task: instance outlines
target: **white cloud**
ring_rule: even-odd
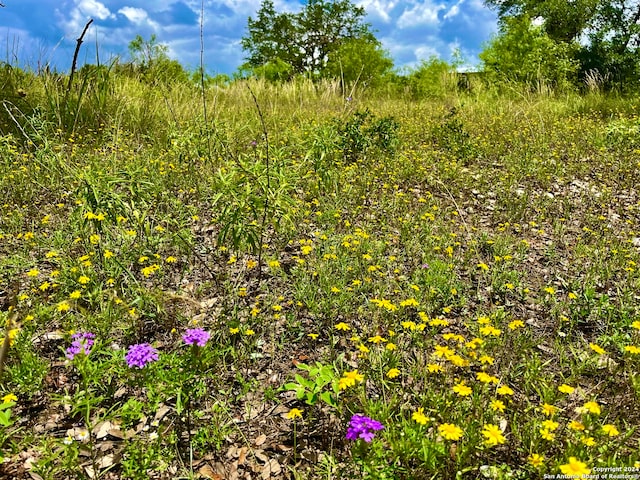
[[[460,13],[460,8],[462,4],[463,4],[465,0],[460,0],[460,1],[451,7],[445,14],[443,18],[445,19],[449,19],[454,17]]]
[[[436,25],[439,23],[438,16],[438,12],[446,8],[444,4],[433,5],[430,0],[423,1],[425,2],[415,4],[412,9],[405,9],[404,11],[397,21],[398,28],[402,29],[419,26],[430,25]]]
[[[118,10],[118,12],[125,16],[128,20],[135,24],[139,25],[143,23],[144,21],[148,19],[148,13],[144,9],[126,6]]]
[[[108,18],[113,18],[114,16],[106,6],[102,3],[98,1],[94,0],[81,0],[78,4],[77,8],[82,14],[93,18],[94,17],[99,19],[104,20]]]
[[[360,0],[357,5],[364,8],[366,12],[369,16],[376,17],[383,21],[385,23],[390,23],[392,19],[390,14],[391,12],[397,4],[397,2],[393,0],[388,1],[382,0]]]
[[[441,57],[440,52],[435,48],[431,46],[424,45],[414,48],[414,54],[417,60],[427,60],[433,57]]]
[[[459,13],[459,9],[458,5],[455,5],[451,7],[451,9],[442,17],[445,19],[453,18],[454,17]]]
[[[69,13],[60,9],[54,9],[55,14],[58,19],[58,24],[64,32],[66,36],[75,36],[79,35],[87,22],[92,18],[100,20],[113,19],[116,17],[103,3],[96,0],[76,0],[74,9],[73,7]]]

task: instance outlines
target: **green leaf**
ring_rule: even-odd
[[[11,410],[0,411],[0,425],[7,427],[12,425],[11,414]]]
[[[318,394],[316,393],[309,392],[308,394],[307,392],[307,397],[306,402],[307,404],[312,406],[316,404],[318,400]]]
[[[325,392],[320,395],[321,400],[322,400],[327,404],[335,408],[337,404],[331,392]]]
[[[313,381],[306,379],[297,373],[295,376],[296,381],[301,385],[305,387],[305,388],[312,389],[314,388],[315,384]]]

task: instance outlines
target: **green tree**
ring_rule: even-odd
[[[589,27],[601,0],[485,0],[485,4],[496,9],[501,20],[510,17],[526,17],[539,20],[544,26],[544,30],[551,39],[557,42],[571,42],[578,39],[584,30]]]
[[[526,84],[535,87],[545,85],[561,89],[571,86],[575,81],[579,65],[575,57],[579,46],[574,42],[554,41],[546,32],[541,25],[534,24],[528,16],[524,15],[519,17],[508,17],[501,22],[499,34],[493,38],[479,55],[485,71],[491,80],[498,82],[513,82]]]
[[[149,68],[153,63],[168,59],[168,46],[157,43],[157,36],[153,33],[149,40],[145,40],[141,35],[138,35],[129,43],[128,48],[131,60],[134,65],[144,68]]]
[[[248,53],[245,64],[242,68],[248,70],[268,64],[277,60],[289,64],[292,68],[301,69],[302,65],[300,52],[296,51],[296,43],[298,36],[298,28],[293,14],[276,12],[272,0],[263,0],[255,20],[249,17],[248,22],[248,35],[240,40],[244,51]]]
[[[290,66],[290,74],[309,74],[318,77],[327,75],[327,65],[331,56],[348,41],[361,40],[378,47],[379,43],[364,20],[365,12],[363,8],[355,6],[348,0],[309,0],[299,13],[280,13],[276,11],[272,0],[263,0],[255,18],[248,18],[247,34],[240,42],[247,55],[242,70],[249,71],[271,64],[277,66],[277,70],[281,72],[288,69],[281,68],[283,63]]]
[[[158,43],[156,35],[152,34],[149,40],[145,40],[142,36],[138,35],[129,43],[128,47],[131,59],[130,64],[134,73],[141,75],[144,79],[150,83],[160,83],[185,82],[189,81],[189,75],[178,61],[171,59],[168,55],[168,47]]]
[[[405,82],[413,96],[417,98],[440,98],[453,91],[457,88],[457,79],[456,68],[461,64],[457,62],[449,63],[435,56],[431,56],[428,60],[422,60],[418,66],[410,70],[405,77]]]
[[[513,25],[506,22],[510,19],[536,19],[549,39],[564,50],[578,41],[580,48],[569,48],[573,53],[573,59],[579,63],[579,78],[584,79],[592,74],[607,81],[609,85],[638,83],[640,56],[640,0],[485,0],[485,4],[498,10],[503,34]]]
[[[580,53],[580,57],[583,73],[588,74],[594,72],[607,84],[620,86],[633,87],[638,85],[640,78],[640,1],[613,0],[601,2],[594,17],[591,27],[586,33],[588,42]]]
[[[361,38],[354,38],[341,43],[339,47],[329,54],[326,66],[326,74],[331,77],[340,79],[344,89],[350,88],[356,83],[367,86],[378,86],[391,71],[393,67],[393,62],[386,51],[376,42]]]

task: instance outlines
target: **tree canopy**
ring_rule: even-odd
[[[130,64],[136,73],[142,74],[143,78],[152,83],[169,83],[173,81],[185,82],[189,80],[188,74],[179,62],[171,59],[168,55],[168,46],[158,43],[156,34],[152,34],[150,38],[146,40],[139,34],[129,43],[128,47],[131,61]]]
[[[579,77],[583,79],[596,75],[604,83],[610,85],[627,85],[638,82],[640,58],[640,0],[485,0],[486,5],[496,9],[500,18],[501,27],[499,37],[504,37],[501,41],[494,40],[488,47],[493,50],[518,32],[522,33],[524,23],[540,27],[539,33],[550,42],[547,57],[560,52],[578,65]],[[531,52],[520,49],[522,56],[515,59],[516,63],[526,64],[531,58]],[[498,66],[503,70],[507,70],[500,58],[493,55],[495,62],[489,65],[489,70]],[[514,62],[514,56],[510,54],[508,62]],[[550,59],[546,59],[547,63],[554,62]],[[493,56],[485,53],[485,58]]]
[[[330,75],[335,77],[339,71],[344,76],[345,70],[349,70],[348,75],[355,76],[359,74],[377,75],[391,68],[391,62],[364,20],[365,12],[363,8],[354,5],[348,0],[309,0],[299,13],[281,13],[276,11],[272,0],[263,0],[255,18],[248,18],[247,35],[241,39],[242,47],[247,54],[244,69],[277,72],[279,77],[306,74],[318,77]],[[362,49],[357,73],[351,72],[353,65],[346,66],[346,59],[353,60],[356,47]]]

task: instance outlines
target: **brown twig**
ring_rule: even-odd
[[[204,64],[204,0],[201,3],[200,26],[200,82],[203,113],[203,118],[207,141],[207,146],[210,161],[212,157],[211,144],[211,140],[209,132],[208,124],[207,105],[206,96]]]
[[[72,84],[73,79],[75,72],[77,63],[77,59],[82,42],[83,44],[83,39],[89,27],[93,21],[93,19],[90,19],[85,26],[80,36],[77,40],[77,42],[74,54],[68,83],[67,88],[67,94],[69,94]]]

